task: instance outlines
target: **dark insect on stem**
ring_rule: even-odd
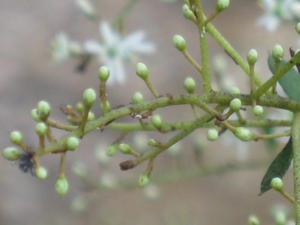
[[[25,151],[21,153],[19,161],[19,169],[25,173],[31,172],[29,173],[32,175],[34,175],[35,162],[34,161],[34,152],[30,151]]]
[[[82,54],[84,55],[80,56],[79,60],[80,60],[79,64],[77,65],[75,69],[76,69],[76,71],[80,73],[84,73],[86,70],[91,61],[92,57],[92,55],[88,54]]]

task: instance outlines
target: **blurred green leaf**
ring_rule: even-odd
[[[267,191],[271,189],[270,183],[273,178],[278,177],[282,178],[285,174],[289,167],[291,163],[292,157],[292,139],[290,138],[288,142],[284,148],[276,157],[272,162],[264,176],[262,180],[261,185],[260,191],[261,191],[260,195]]]
[[[286,93],[288,97],[294,100],[300,101],[300,75],[297,70],[294,67],[291,69],[278,81],[280,85],[283,89],[285,93]],[[268,58],[268,63],[270,71],[274,74],[275,72],[275,63],[274,58],[270,55]],[[280,67],[282,67],[285,63],[286,65],[286,61],[282,60],[280,63]]]

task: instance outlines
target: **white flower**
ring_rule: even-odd
[[[119,83],[123,82],[125,78],[124,60],[128,59],[135,54],[148,54],[154,52],[155,49],[153,44],[144,40],[145,33],[141,31],[137,31],[132,33],[125,37],[121,37],[119,33],[112,28],[107,22],[101,22],[99,28],[100,34],[102,37],[102,42],[91,40],[87,41],[84,45],[85,50],[89,53],[93,55],[98,56],[101,62],[107,66],[110,70],[110,75],[109,82],[112,83],[118,82]]]
[[[277,15],[269,14],[267,14],[262,16],[258,19],[257,24],[262,26],[266,28],[267,30],[271,32],[276,30],[280,23],[279,19],[275,16]]]
[[[52,43],[52,56],[54,60],[60,62],[66,60],[68,57],[69,59],[69,39],[67,35],[65,33],[61,32],[56,35]]]
[[[90,1],[86,0],[76,0],[76,4],[81,11],[88,17],[90,18],[94,18],[95,16],[95,10],[93,6]]]

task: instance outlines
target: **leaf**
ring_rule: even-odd
[[[293,67],[278,81],[280,85],[289,98],[294,99],[292,100],[300,101],[300,75],[297,70]],[[270,71],[274,74],[275,72],[275,65],[274,58],[270,55],[268,58],[268,63]],[[286,65],[286,61],[282,60],[280,63],[280,67],[282,67],[285,63]]]
[[[271,189],[271,180],[276,177],[278,177],[282,178],[285,174],[289,167],[291,163],[292,157],[293,159],[292,152],[292,139],[290,138],[288,142],[281,152],[280,152],[272,162],[264,176],[262,180],[261,185],[260,191],[261,191],[260,195],[267,191]]]

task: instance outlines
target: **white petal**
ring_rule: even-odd
[[[91,41],[86,41],[84,44],[84,48],[87,52],[92,54],[94,55],[103,56],[105,53],[105,49],[99,42],[90,40]]]
[[[106,64],[110,71],[110,76],[108,80],[108,84],[111,85],[115,83],[123,83],[125,79],[125,71],[124,67],[123,62],[120,58],[118,58],[111,60],[112,59],[106,60],[105,64],[105,66]]]
[[[138,31],[133,33],[128,36],[121,42],[119,46],[121,55],[124,56],[131,55],[129,54],[136,53],[147,54],[152,53],[155,51],[155,47],[153,43],[144,40],[145,33],[141,31]]]
[[[103,38],[104,43],[108,45],[113,45],[119,42],[120,41],[120,37],[118,33],[106,22],[101,22],[99,28],[100,34]]]

